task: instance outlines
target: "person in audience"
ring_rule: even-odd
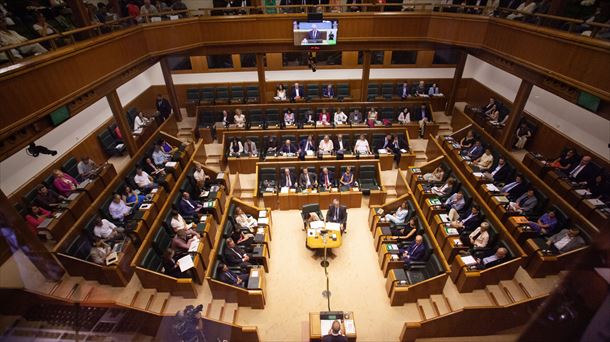
[[[368,155],[372,154],[368,141],[366,139],[364,134],[361,134],[355,144],[354,151],[359,154],[363,154]]]
[[[481,143],[480,140],[476,140],[473,146],[467,150],[466,149],[465,156],[466,157],[467,157],[471,160],[475,160],[482,156],[484,152],[484,148],[483,148]]]
[[[346,233],[347,211],[346,207],[341,205],[339,200],[336,197],[332,202],[327,211],[326,216],[326,222],[339,223],[340,227],[341,233]]]
[[[156,101],[155,100],[156,109],[162,121],[166,120],[171,115],[172,109],[170,102],[166,99],[160,94],[157,94]]]
[[[492,112],[491,111],[496,109],[496,102],[495,98],[491,97],[490,98],[488,104],[484,106],[481,110],[484,115],[487,115]]]
[[[343,112],[341,108],[337,108],[336,112],[334,114],[334,125],[337,126],[343,125],[347,124],[347,119],[348,119],[347,115]]]
[[[135,117],[134,119],[133,132],[134,135],[139,135],[143,133],[144,128],[150,124],[150,120],[144,116],[142,112],[139,112]]]
[[[295,123],[295,115],[291,109],[287,109],[285,113],[284,114],[284,122],[285,126],[293,126]]]
[[[147,15],[154,15],[158,13],[158,11],[156,7],[151,4],[151,0],[143,0],[143,4],[140,8],[140,15],[144,16]],[[150,16],[144,21],[148,22],[150,20]]]
[[[251,157],[256,157],[258,154],[258,150],[257,152],[256,144],[250,139],[252,138],[246,138],[246,141],[243,146],[243,153],[248,156]]]
[[[590,193],[591,198],[599,199],[605,202],[610,201],[610,184],[607,179],[606,175],[602,174],[598,174],[597,176],[589,180],[587,184],[586,188]]]
[[[489,256],[481,258],[476,258],[477,268],[482,269],[487,269],[499,265],[507,260],[508,252],[506,248],[500,246],[495,253]]]
[[[378,114],[377,110],[373,107],[371,107],[367,114],[367,123],[369,127],[373,127],[378,121]]]
[[[420,129],[420,137],[423,138],[425,133],[425,125],[430,122],[432,122],[432,117],[427,107],[427,105],[423,104],[422,104],[419,109],[416,113],[415,117],[415,121],[418,121]]]
[[[123,193],[122,198],[126,205],[131,207],[135,209],[139,209],[140,205],[143,204],[146,199],[146,196],[141,194],[138,190],[133,189],[129,186],[125,186]]]
[[[393,214],[388,213],[384,216],[386,217],[381,218],[382,222],[391,222],[397,225],[402,224],[404,223],[409,213],[407,202],[408,201],[405,201],[401,203],[401,204]]]
[[[134,181],[137,186],[141,189],[145,191],[149,191],[153,189],[158,187],[158,186],[154,181],[152,177],[142,169],[143,168],[139,166],[137,167],[136,168],[136,173],[134,176]]]
[[[507,16],[506,19],[512,20],[524,18],[524,13],[530,14],[533,13],[536,8],[537,4],[535,1],[531,0],[526,0],[520,4],[516,9],[517,12],[512,13]]]
[[[380,144],[382,145],[377,146],[377,150],[381,150],[382,149],[389,153],[391,153],[393,152],[392,145],[392,141],[393,139],[391,134],[386,134],[382,143]]]
[[[333,99],[334,99],[335,95],[334,89],[332,85],[333,84],[328,84],[327,86],[322,89],[322,95],[324,98]]]
[[[517,130],[516,132],[517,140],[514,145],[516,149],[520,150],[524,148],[527,141],[531,136],[532,135],[531,131],[528,126],[524,121]]]
[[[171,242],[171,248],[176,251],[176,253],[181,257],[187,254],[192,243],[199,240],[199,237],[187,230],[183,229],[177,231]]]
[[[462,150],[467,150],[471,148],[474,145],[476,141],[473,130],[469,130],[466,135],[460,141],[460,146]]]
[[[400,225],[390,226],[390,229],[392,236],[396,236],[403,240],[410,240],[415,237],[418,229],[417,218],[415,217],[411,217],[406,225]]]
[[[333,186],[334,188],[334,176],[333,172],[329,171],[328,168],[324,167],[320,173],[319,178],[320,186],[321,190],[328,191],[330,191]]]
[[[425,84],[423,80],[420,80],[416,87],[415,88],[415,93],[417,96],[422,95],[427,95]]]
[[[241,207],[236,207],[235,210],[234,219],[235,217],[235,222],[243,228],[245,228],[251,231],[258,225],[258,221],[254,217],[246,215]]]
[[[331,325],[331,327],[327,333],[322,337],[321,342],[347,342],[348,340],[346,336],[346,332],[345,328],[339,320],[334,320]],[[356,0],[351,0],[354,1]]]
[[[351,124],[359,124],[363,122],[363,118],[361,113],[360,113],[359,109],[354,109],[354,111],[350,113],[349,118],[350,125]]]
[[[314,189],[318,187],[317,178],[315,174],[313,173],[309,173],[307,167],[303,168],[302,173],[299,178],[299,185],[301,189]]]
[[[77,168],[80,178],[84,180],[85,179],[91,179],[96,177],[98,173],[98,167],[94,161],[87,156],[86,155],[81,158],[81,159],[77,165]]]
[[[51,35],[58,33],[58,30],[56,29],[51,25],[47,22],[45,17],[42,12],[41,14],[40,12],[36,14],[36,23],[33,24],[33,29],[42,37],[48,36]]]
[[[391,151],[394,155],[394,159],[398,168],[400,161],[402,154],[403,151],[407,151],[409,148],[406,143],[400,136],[396,135],[391,135],[392,142],[391,143],[390,147]]]
[[[316,121],[315,113],[310,109],[308,109],[305,111],[304,118],[302,121],[303,125],[315,125]]]
[[[93,263],[100,265],[105,265],[107,257],[112,253],[112,248],[101,239],[95,239],[92,244],[92,247],[90,251],[89,258]]]
[[[189,193],[185,191],[182,193],[182,197],[179,203],[178,208],[181,215],[188,217],[196,217],[200,214],[203,207],[200,203],[191,199]]]
[[[195,163],[195,169],[193,174],[193,178],[194,178],[197,184],[198,189],[203,189],[207,182],[211,181],[210,177],[206,174],[201,164],[197,163]]]
[[[227,110],[222,110],[222,121],[223,127],[229,127],[232,121]]]
[[[475,171],[484,172],[489,170],[493,164],[494,160],[492,153],[490,148],[486,148],[484,153],[477,159],[473,161],[472,165],[474,166],[473,168]]]
[[[7,18],[2,14],[0,14],[0,46],[5,46],[23,43],[27,41],[28,39],[22,36],[13,30],[9,30],[7,26]],[[38,43],[33,43],[35,44],[26,45],[10,50],[12,56],[16,59],[22,59],[26,56],[43,54],[49,51]],[[5,52],[0,53],[0,62],[9,60]]]
[[[411,96],[410,90],[409,89],[407,81],[403,82],[401,87],[398,88],[398,96],[403,100]]]
[[[304,139],[300,141],[298,153],[302,155],[306,155],[315,154],[315,150],[316,150],[315,146],[315,142],[313,138],[313,135],[309,135]]]
[[[460,190],[449,197],[441,206],[448,211],[450,221],[459,221],[459,213],[463,208],[465,206],[465,202],[463,194]]]
[[[254,229],[245,230],[235,226],[231,238],[236,241],[236,245],[242,248],[247,251],[251,252],[253,249],[252,245],[255,241],[255,236],[256,230]]]
[[[166,174],[165,169],[161,167],[157,167],[153,161],[153,159],[149,157],[147,157],[144,162],[143,169],[145,171],[150,175],[154,177],[158,182],[162,183]]]
[[[285,154],[293,154],[297,153],[297,147],[292,144],[290,140],[291,139],[287,139],[284,144],[280,150],[280,153]]]
[[[334,146],[334,148],[337,154],[344,154],[346,150],[348,150],[349,149],[348,144],[343,138],[343,135],[341,134],[337,134],[336,139],[333,144]]]
[[[219,263],[218,268],[219,280],[227,284],[243,288],[245,288],[248,282],[249,274],[237,274],[232,271],[223,263]]]
[[[274,153],[278,152],[278,142],[275,136],[270,136],[268,142],[267,140],[266,149],[266,153],[269,154],[276,154]]]
[[[234,136],[229,144],[229,152],[230,156],[240,156],[244,151],[242,142],[239,140],[237,136]]]
[[[569,173],[577,164],[579,160],[579,158],[574,149],[571,148],[561,155],[557,159],[550,163],[550,166],[565,173]]]
[[[404,125],[410,123],[411,121],[411,114],[408,107],[404,107],[404,108],[399,114],[397,120],[399,123]]]
[[[53,185],[59,194],[65,197],[67,197],[77,189],[79,182],[71,176],[65,173],[58,169],[55,169],[53,172],[54,178]]]
[[[289,168],[285,168],[283,173],[280,177],[280,185],[283,189],[283,187],[292,188],[296,188],[297,184],[295,176],[292,173]]]
[[[302,86],[300,86],[298,82],[295,82],[292,90],[291,97],[293,101],[295,101],[302,100],[304,97],[304,91]]]
[[[156,166],[162,167],[168,162],[171,160],[171,156],[167,153],[163,151],[162,147],[159,145],[155,144],[152,154],[152,159],[153,161]]]
[[[437,183],[442,181],[444,177],[445,173],[442,167],[438,166],[431,172],[425,173],[422,177],[425,182],[432,183]]]
[[[241,248],[236,245],[233,239],[229,238],[226,241],[226,247],[223,252],[223,258],[225,262],[228,266],[239,266],[244,269],[251,267],[249,262],[250,258]]]
[[[534,191],[531,187],[526,193],[522,195],[513,202],[509,202],[508,209],[512,212],[520,214],[527,214],[531,212],[536,206],[538,202],[538,200],[535,195]]]
[[[581,157],[580,163],[575,166],[568,174],[570,181],[577,182],[583,182],[585,183],[590,180],[594,178],[597,171],[595,167],[591,162],[592,157],[588,156]]]
[[[174,0],[174,2],[171,6],[171,10],[174,11],[184,11],[188,10],[188,7],[181,1],[183,0]],[[187,16],[185,13],[184,16]]]
[[[246,124],[246,118],[245,116],[240,109],[235,109],[234,122],[238,128],[245,128]]]
[[[325,154],[331,154],[334,150],[334,146],[333,142],[328,135],[325,135],[323,139],[320,141],[319,146],[318,148],[320,153]]]
[[[459,215],[457,220],[454,220],[449,223],[449,227],[455,228],[461,231],[470,232],[480,225],[483,220],[482,216],[480,212],[480,209],[478,205],[472,205],[471,210],[466,212],[461,215]],[[457,216],[457,212],[453,216]]]
[[[285,88],[283,84],[279,84],[276,88],[276,94],[273,98],[277,101],[286,101],[287,99],[286,89]]]
[[[186,220],[180,214],[178,210],[173,209],[171,212],[171,216],[170,227],[171,225],[173,232],[177,232],[181,230],[186,230],[190,234],[199,234],[193,229],[197,226],[193,223],[190,224],[186,222]]]
[[[132,213],[132,207],[127,206],[119,194],[114,194],[112,200],[109,205],[108,210],[112,218],[120,222],[124,222]]]
[[[543,235],[547,235],[554,234],[556,229],[557,229],[558,223],[555,210],[552,209],[540,216],[536,222],[531,221],[526,224],[531,227],[536,233]]]
[[[176,253],[175,249],[168,248],[164,251],[162,261],[163,271],[165,275],[176,278],[192,278],[188,271],[182,272],[178,264],[174,258]]]
[[[441,95],[440,90],[436,83],[433,83],[431,87],[428,90],[428,95],[430,96]]]
[[[415,240],[407,249],[399,249],[399,253],[402,259],[405,263],[405,266],[409,266],[411,262],[416,261],[420,261],[425,257],[426,248],[424,244],[422,235],[416,235]]]
[[[109,221],[100,217],[96,217],[95,225],[93,231],[94,236],[100,239],[105,242],[112,241],[116,241],[120,240],[124,238],[124,228],[115,226],[116,225]]]
[[[498,109],[494,109],[496,110],[492,110],[488,115],[486,115],[487,120],[488,120],[493,123],[493,122],[497,122],[499,118],[500,113]]]
[[[321,113],[319,113],[317,124],[318,125],[327,126],[331,125],[331,122],[330,113],[328,113],[326,108],[323,108]]]
[[[456,179],[452,177],[448,177],[448,178],[445,183],[441,186],[433,186],[430,188],[430,192],[438,196],[442,199],[443,198],[445,198],[451,194],[456,183]]]
[[[483,178],[487,180],[492,182],[501,184],[505,183],[510,173],[510,168],[503,157],[499,157],[496,167],[489,171],[483,173]]]
[[[178,147],[174,147],[165,140],[163,139],[159,139],[157,143],[165,153],[169,154],[170,156],[178,151],[179,149]]]
[[[28,213],[25,217],[25,219],[31,231],[35,234],[37,234],[37,227],[46,219],[51,217],[52,213],[45,209],[36,205],[32,205]]]
[[[520,175],[516,175],[515,180],[512,182],[507,184],[499,190],[502,196],[506,196],[510,200],[515,200],[527,191],[527,186],[523,181],[523,177]]]
[[[488,222],[482,222],[479,227],[473,230],[470,234],[466,235],[461,235],[460,240],[463,245],[474,248],[483,248],[487,247],[489,240],[489,233],[488,231],[490,226]]]
[[[56,209],[61,204],[65,197],[60,195],[52,189],[48,189],[44,184],[38,186],[36,197],[35,196],[34,202],[39,206],[47,210],[52,211]]]
[[[575,227],[570,228],[562,230],[556,234],[550,237],[546,240],[546,244],[550,249],[550,250],[556,254],[566,253],[573,250],[577,249],[586,245],[586,243],[580,235],[580,230]]]
[[[354,179],[353,175],[351,171],[351,167],[347,166],[345,170],[340,179],[340,184],[343,191],[345,190],[349,190],[353,185],[354,187]]]

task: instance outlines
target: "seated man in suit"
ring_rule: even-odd
[[[508,206],[508,210],[515,213],[527,215],[529,213],[537,206],[538,200],[535,195],[534,191],[531,187],[526,193],[522,195],[513,202],[509,202]]]
[[[341,205],[340,204],[339,200],[335,198],[329,208],[326,215],[326,222],[330,222],[339,223],[341,226],[341,232],[346,234],[346,230],[347,212],[346,207]]]
[[[548,246],[549,250],[556,254],[566,253],[586,245],[584,240],[580,235],[579,237],[580,231],[576,226],[571,228],[562,230],[558,233],[550,237],[546,241],[546,245]]]
[[[509,252],[505,249],[507,248],[499,247],[495,253],[489,256],[485,257],[480,256],[475,258],[477,263],[476,266],[477,268],[482,270],[496,266],[508,260],[507,256]]]
[[[301,155],[311,155],[315,154],[316,149],[315,142],[312,135],[308,135],[308,137],[300,141],[298,153]]]
[[[239,266],[243,269],[251,267],[251,265],[249,262],[250,258],[240,247],[236,246],[235,242],[229,237],[226,241],[226,247],[223,252],[223,258],[226,264],[230,266]]]
[[[408,267],[412,261],[422,261],[425,255],[426,247],[423,242],[423,238],[420,234],[415,237],[415,242],[410,245],[407,249],[399,249],[399,253],[402,259],[405,263],[405,267]]]
[[[596,170],[595,166],[591,162],[591,156],[583,156],[579,164],[570,172],[568,176],[571,181],[580,183],[581,182],[585,183],[591,179],[595,177]]]
[[[218,268],[218,274],[219,280],[230,285],[236,286],[240,287],[245,288],[250,274],[237,274],[232,271],[223,263],[219,263]]]
[[[501,183],[501,184],[505,183],[508,177],[510,172],[510,168],[503,157],[499,157],[497,165],[493,168],[488,171],[483,173],[483,177],[487,180],[496,183]]]
[[[290,139],[287,139],[282,147],[281,146],[280,153],[283,154],[294,154],[297,152],[297,148],[291,143]]]
[[[460,237],[460,241],[466,246],[476,248],[485,248],[489,241],[489,232],[488,234],[489,227],[489,223],[485,222],[482,222],[479,227],[478,227],[469,234],[467,235],[463,233]]]
[[[469,232],[473,231],[481,223],[483,219],[480,213],[480,209],[478,205],[472,205],[470,212],[467,212],[461,215],[458,220],[450,222],[450,227]]]
[[[400,150],[408,150],[409,148],[406,142],[397,135],[392,135],[392,140],[391,149],[394,154],[394,160],[397,164],[398,165],[400,161],[402,151]]]
[[[527,187],[523,181],[523,177],[521,175],[517,175],[514,181],[505,185],[505,186],[500,189],[500,194],[507,197],[510,200],[515,200],[521,196],[527,191]]]
[[[299,178],[299,185],[301,189],[314,189],[318,187],[317,179],[315,174],[313,173],[309,173],[307,168],[303,168],[302,173]]]
[[[297,187],[297,184],[295,176],[291,173],[290,169],[286,168],[285,168],[283,173],[280,177],[280,187],[295,188]]]
[[[376,145],[377,150],[386,150],[387,153],[391,153],[393,152],[392,147],[392,135],[387,133],[383,141],[377,147]]]
[[[44,184],[38,186],[37,193],[34,202],[44,209],[48,210],[53,211],[59,208],[65,198],[65,197],[60,195],[52,189],[47,188]]]
[[[460,190],[449,197],[441,206],[448,211],[449,219],[452,221],[459,221],[459,213],[465,205],[465,202],[463,194]]]
[[[337,154],[343,154],[346,152],[345,151],[349,150],[349,144],[343,139],[343,135],[341,134],[337,134],[335,142],[334,140],[333,146]]]
[[[335,96],[334,88],[333,88],[332,84],[328,84],[327,86],[322,89],[322,95],[324,98],[333,99]]]
[[[304,99],[305,94],[302,86],[300,86],[298,82],[296,82],[293,87],[292,90],[291,97],[293,101],[300,100]]]
[[[484,152],[484,148],[483,148],[480,140],[477,140],[473,146],[465,152],[464,156],[469,158],[472,162],[473,161],[477,159],[482,156]]]
[[[319,178],[318,177],[320,184],[320,190],[325,191],[330,191],[331,188],[335,186],[334,173],[329,171],[328,168],[324,167],[320,173]]]
[[[178,205],[180,214],[183,216],[191,217],[195,217],[199,215],[203,207],[201,204],[196,201],[190,199],[190,194],[187,192],[183,192],[182,197]]]
[[[411,96],[409,88],[407,82],[403,82],[402,86],[397,88],[398,92],[398,96],[403,100]]]

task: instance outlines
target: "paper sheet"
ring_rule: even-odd
[[[183,272],[194,267],[194,265],[192,257],[190,255],[186,255],[177,261],[178,266],[179,265],[181,272]]]
[[[467,265],[472,265],[476,264],[476,260],[472,256],[468,255],[469,256],[463,256],[461,257],[463,262]]]

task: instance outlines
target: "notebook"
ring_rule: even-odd
[[[74,193],[70,194],[67,198],[68,201],[72,201],[76,199],[79,195],[79,193]]]
[[[463,262],[468,266],[477,264],[476,260],[472,256],[468,255],[469,256],[463,256],[461,257]]]
[[[267,212],[266,210],[262,210],[260,211],[259,212],[258,217],[265,217],[267,216]]]
[[[257,221],[259,225],[265,225],[269,223],[269,219],[266,217],[259,217]]]
[[[186,255],[178,260],[177,263],[180,268],[181,272],[183,272],[190,269],[194,267],[193,259],[192,259],[191,255]]]
[[[197,252],[199,247],[200,240],[195,240],[193,241],[192,241],[189,247],[188,252]]]

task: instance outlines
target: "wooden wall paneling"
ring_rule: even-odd
[[[514,134],[521,119],[523,114],[522,113],[524,109],[532,89],[533,85],[529,82],[525,80],[522,80],[514,101],[512,108],[505,126],[503,129],[503,134],[500,142],[504,147],[509,148],[513,139]]]
[[[267,90],[265,72],[265,55],[261,53],[257,53],[256,55],[257,75],[258,79],[259,95],[259,103],[267,103]]]
[[[435,54],[435,50],[421,50],[417,52],[416,66],[419,67],[430,67],[435,66],[433,63],[433,59]]]
[[[267,68],[272,69],[278,69],[282,68],[283,65],[282,60],[282,53],[266,53]]]
[[[360,66],[358,63],[358,51],[343,51],[342,54],[342,66],[348,68],[360,68]]]
[[[362,101],[366,101],[367,99],[367,92],[369,81],[371,61],[371,51],[363,51],[362,77],[361,80],[361,89],[360,100]]]
[[[199,73],[204,71],[204,63],[207,64],[204,56],[190,56],[191,66],[192,73],[193,72]]]

